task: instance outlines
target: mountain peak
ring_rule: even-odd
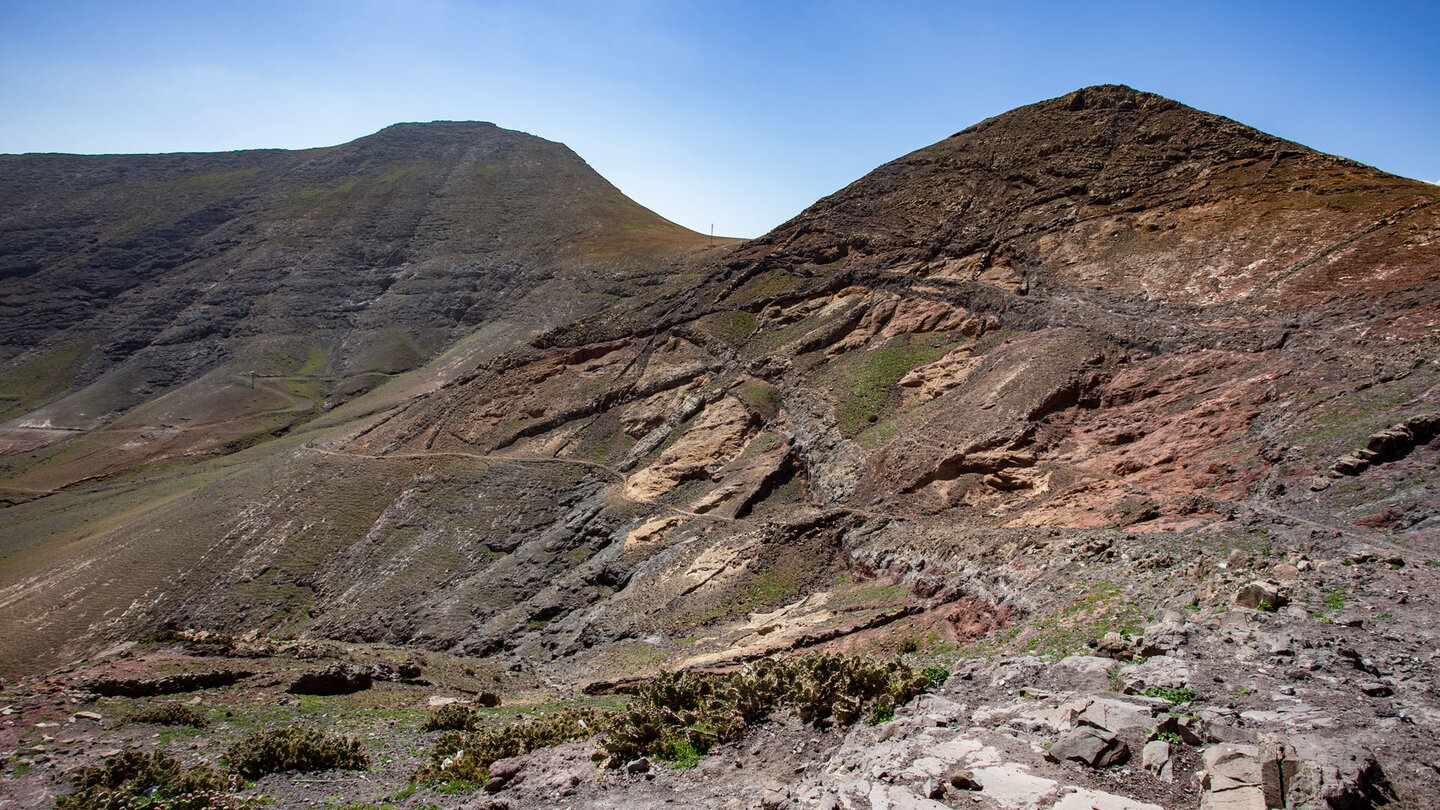
[[[1408,206],[1440,199],[1439,189],[1332,156],[1160,96],[1121,85],[1098,85],[1003,113],[887,164],[819,202],[756,242],[749,255],[765,254],[767,264],[829,265],[846,258],[846,268],[868,267],[942,278],[977,280],[998,276],[1016,290],[1078,285],[1204,304],[1264,301],[1293,290],[1313,297],[1365,286],[1368,274],[1316,262],[1295,276],[1271,258],[1277,246],[1303,252],[1314,250],[1314,221],[1327,220],[1340,229],[1361,230]],[[1207,238],[1181,245],[1175,229],[1202,231]],[[1331,202],[1362,187],[1369,192],[1338,207]]]

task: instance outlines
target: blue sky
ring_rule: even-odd
[[[145,152],[317,146],[344,142],[402,120],[477,119],[566,143],[631,197],[683,225],[728,235],[755,237],[878,165],[1008,109],[1098,83],[1127,83],[1316,147],[1417,179],[1440,180],[1440,2],[880,2],[778,2],[655,0],[600,2],[469,2],[465,0],[253,0],[162,2],[0,0],[0,151]]]

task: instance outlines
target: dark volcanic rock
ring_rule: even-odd
[[[98,679],[86,685],[90,691],[103,696],[143,697],[166,694],[180,693],[227,686],[249,677],[252,673],[241,670],[219,670],[211,672],[179,674],[151,680],[137,679]]]
[[[328,695],[348,694],[372,688],[374,678],[370,671],[357,669],[350,666],[337,664],[321,671],[302,673],[286,690],[293,694]]]

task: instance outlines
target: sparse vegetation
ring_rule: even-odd
[[[479,713],[473,708],[456,704],[451,704],[439,708],[421,725],[421,731],[448,730],[473,731],[478,729],[480,724]]]
[[[492,762],[573,740],[596,737],[597,761],[612,768],[644,755],[675,768],[691,768],[713,745],[742,737],[752,724],[780,706],[790,706],[805,723],[849,725],[863,718],[879,723],[894,717],[894,709],[922,691],[943,682],[949,673],[937,666],[918,674],[900,661],[878,662],[865,658],[840,655],[814,654],[792,659],[764,659],[739,672],[716,675],[666,673],[640,684],[629,704],[618,711],[572,707],[544,718],[495,728],[447,731],[436,740],[427,763],[415,775],[418,782],[445,784],[455,790],[472,789],[486,783]]]
[[[1161,698],[1173,705],[1191,702],[1198,698],[1199,694],[1195,689],[1187,687],[1177,688],[1169,688],[1153,686],[1146,689],[1144,694],[1149,697]]]
[[[474,731],[446,731],[431,748],[430,761],[414,775],[421,782],[465,782],[481,785],[489,778],[488,767],[496,760],[521,755],[537,749],[558,745],[572,740],[588,738],[605,726],[607,715],[597,710],[578,708],[566,710],[541,719],[505,726]]]
[[[55,810],[116,810],[141,806],[158,810],[224,810],[249,806],[247,802],[231,795],[242,787],[237,776],[224,774],[207,764],[187,766],[161,749],[146,753],[135,749],[127,749],[97,765],[81,769],[72,779],[74,792],[56,798]]]
[[[893,716],[894,709],[931,685],[927,678],[899,661],[881,663],[867,658],[825,654],[813,654],[790,659],[766,658],[737,672],[720,675],[664,674],[644,683],[597,743],[596,760],[611,768],[645,755],[672,761],[694,751],[703,754],[716,745],[742,737],[752,724],[779,706],[791,706],[803,722],[821,725],[836,723],[847,726],[866,716],[883,719]]]
[[[893,386],[913,368],[937,360],[958,343],[945,342],[943,335],[927,340],[911,340],[897,341],[875,350],[837,361],[833,370],[837,398],[836,413],[841,430],[847,436],[853,437],[877,420]]]
[[[867,721],[872,725],[877,725],[894,719],[894,707],[881,705],[875,707]]]
[[[206,727],[208,721],[205,714],[182,704],[171,702],[166,702],[133,712],[126,717],[127,721],[170,726],[179,726],[186,725],[198,728]]]
[[[693,767],[697,765],[702,755],[694,746],[687,741],[682,740],[672,746],[670,751],[671,759],[660,759],[661,763],[676,769],[684,769]]]
[[[368,756],[361,750],[360,743],[354,739],[329,736],[316,729],[297,725],[259,731],[252,733],[234,745],[225,756],[229,767],[247,779],[254,779],[272,773],[290,770],[307,771],[334,769],[363,770],[369,766]]]

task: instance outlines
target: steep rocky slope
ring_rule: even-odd
[[[653,274],[666,257],[701,247],[704,240],[631,202],[565,146],[479,122],[400,124],[345,145],[312,150],[128,156],[0,155],[0,392],[1,435],[12,500],[171,456],[223,451],[265,438],[422,364],[484,326],[491,344],[462,358],[476,362],[545,327],[586,314],[662,280]]]
[[[1186,783],[1205,746],[1300,738],[1266,763],[1354,776],[1345,788],[1423,806],[1439,789],[1432,726],[1439,718],[1431,609],[1440,504],[1440,189],[1376,171],[1126,87],[1094,87],[1004,114],[878,169],[760,239],[663,267],[665,281],[591,316],[560,324],[393,407],[338,412],[272,443],[210,462],[61,493],[5,510],[0,608],[27,619],[4,627],[7,646],[34,660],[56,661],[57,638],[77,652],[167,626],[416,646],[539,677],[555,699],[609,690],[665,669],[714,670],[801,648],[896,653],[970,674],[878,739],[780,728],[760,767],[785,784],[742,797],[775,805],[1069,807],[1191,806],[1217,791]],[[1077,722],[1085,701],[1149,689],[1193,690],[1206,731],[1176,748],[1173,785],[1154,775],[1040,764],[1045,745],[1097,727],[1139,749],[1148,728]],[[577,788],[579,806],[658,805],[696,787],[685,775]],[[954,765],[970,766],[985,790],[921,795]],[[1339,765],[1316,753],[1343,741],[1365,749]],[[520,806],[557,801],[547,776]],[[805,749],[803,773],[775,765]],[[1161,711],[1134,699],[1111,714]]]

